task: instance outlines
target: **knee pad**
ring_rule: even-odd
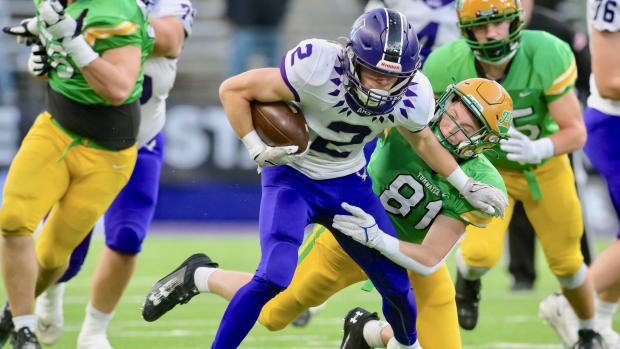
[[[105,232],[106,238],[106,245],[113,250],[128,255],[135,255],[141,252],[141,247],[147,232],[143,229],[139,229],[131,224],[127,224],[117,229],[111,228]]]
[[[583,262],[578,271],[571,276],[567,277],[561,277],[556,275],[557,278],[562,287],[568,289],[575,289],[581,286],[584,282],[586,278],[588,269],[586,265]],[[554,273],[555,275],[555,270]]]
[[[0,231],[2,235],[9,236],[22,236],[33,235],[34,231],[30,229],[26,226],[25,218],[27,210],[23,209],[20,205],[10,204],[5,201],[4,205],[0,209]]]

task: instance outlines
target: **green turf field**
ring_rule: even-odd
[[[227,303],[217,296],[209,294],[199,295],[188,304],[178,307],[154,323],[147,323],[140,318],[140,307],[145,295],[155,281],[174,268],[189,255],[196,252],[205,252],[223,267],[253,272],[259,259],[258,238],[246,235],[230,237],[207,235],[203,237],[174,237],[151,236],[146,240],[135,275],[118,309],[109,329],[110,341],[115,348],[154,349],[209,348]],[[534,292],[514,293],[508,291],[510,281],[503,262],[484,279],[479,326],[472,332],[462,332],[464,348],[514,349],[531,348],[542,349],[561,348],[552,329],[541,323],[537,316],[539,302],[547,295],[557,289],[555,280],[543,264],[545,260],[538,258],[539,277]],[[368,293],[360,290],[360,285],[352,286],[331,298],[324,309],[316,315],[308,326],[302,329],[291,327],[279,332],[272,333],[257,324],[240,348],[338,348],[342,337],[342,318],[351,307],[362,306],[370,310],[380,310],[380,298],[377,292]],[[56,347],[64,349],[74,348],[88,298],[90,276],[103,244],[103,239],[95,239],[84,269],[67,287],[65,299],[65,332]],[[620,328],[620,317],[616,317],[616,329]],[[1,299],[5,299],[3,288],[0,294]],[[453,270],[453,257],[449,263]],[[599,248],[607,245],[599,242]]]

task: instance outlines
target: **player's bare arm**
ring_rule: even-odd
[[[552,140],[554,147],[554,155],[569,153],[578,149],[582,148],[586,140],[586,129],[582,117],[580,104],[573,89],[561,97],[548,104],[549,113],[552,117],[559,127],[559,131],[548,137]]]
[[[149,21],[155,32],[155,37],[154,48],[152,54],[159,56],[174,58],[179,56],[183,47],[185,37],[185,33],[182,22],[175,16],[167,16],[159,18],[150,17]]]
[[[260,69],[251,70],[225,80],[220,86],[219,93],[221,101],[227,116],[232,127],[240,138],[254,130],[251,119],[250,102],[254,100],[264,102],[271,102],[287,100],[294,100],[294,95],[281,77],[280,70],[276,68],[264,68]]]
[[[405,137],[412,147],[423,159],[431,168],[444,177],[448,177],[458,166],[458,165],[452,155],[438,142],[436,137],[428,127],[425,128],[421,131],[415,133],[410,131],[403,127],[396,127],[400,133]]]
[[[620,47],[620,31],[611,32],[609,31],[602,31],[592,28],[590,33],[591,45],[590,51],[592,56],[592,71],[598,91],[601,97],[614,100],[620,100],[620,62],[617,56],[617,48]]]
[[[141,56],[141,49],[135,46],[125,46],[119,48],[107,50],[100,58],[96,59],[88,65],[80,69],[86,80],[95,92],[111,104],[115,106],[121,105],[127,100],[133,89],[139,76]]]

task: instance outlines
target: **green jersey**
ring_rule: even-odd
[[[479,211],[469,204],[451,184],[443,177],[436,173],[412,150],[410,145],[404,137],[396,130],[392,129],[384,139],[380,139],[368,165],[368,172],[372,179],[374,192],[379,196],[384,207],[389,214],[391,221],[397,232],[399,239],[415,243],[421,243],[438,213],[461,221],[467,225],[472,224],[483,228],[491,221],[491,216]],[[459,164],[465,173],[476,180],[493,186],[507,192],[502,177],[492,164],[482,154]]]
[[[88,14],[85,19],[82,33],[87,43],[101,56],[104,51],[129,45],[135,46],[141,49],[142,59],[139,76],[135,86],[125,104],[133,102],[140,97],[142,92],[143,72],[143,64],[148,54],[152,51],[154,42],[152,29],[149,29],[148,14],[145,7],[139,6],[140,1],[132,0],[78,0],[66,8],[66,13],[76,19],[84,9],[89,8]],[[51,88],[57,92],[79,103],[87,104],[110,105],[107,101],[97,94],[87,82],[72,58],[63,48],[59,41],[54,38],[45,29],[40,20],[39,27],[43,43],[46,48],[53,69],[48,74],[48,80]],[[44,0],[33,0],[36,7]]]
[[[545,137],[557,132],[559,128],[549,113],[547,105],[570,91],[577,77],[577,71],[574,56],[568,44],[547,32],[523,30],[520,46],[510,64],[502,85],[512,97],[514,108],[513,117],[514,127],[534,140]],[[465,40],[455,40],[432,52],[425,63],[422,71],[430,79],[435,95],[440,95],[452,83],[479,76],[475,63],[475,57]],[[524,164],[506,159],[506,153],[497,146],[486,153],[496,167],[517,170],[525,170],[538,166],[534,164]]]

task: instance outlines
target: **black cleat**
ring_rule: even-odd
[[[14,330],[14,325],[12,319],[12,315],[9,306],[8,301],[6,301],[2,310],[0,314],[0,348],[2,348],[5,344]]]
[[[155,284],[147,295],[145,302],[142,307],[142,316],[145,320],[150,322],[155,321],[178,304],[184,304],[190,301],[199,292],[194,283],[194,273],[197,268],[202,267],[208,267],[217,268],[218,264],[214,262],[205,254],[199,253],[191,256],[187,259],[177,268]]]
[[[340,349],[370,349],[370,346],[366,342],[363,335],[363,330],[364,326],[368,321],[375,320],[380,320],[376,312],[371,313],[362,308],[358,307],[349,311],[344,320],[344,334]]]
[[[472,281],[463,278],[457,270],[457,280],[455,286],[456,296],[455,294],[455,299],[457,307],[458,321],[461,327],[466,330],[473,330],[477,324],[478,316],[478,308],[480,297],[481,282],[479,279]]]
[[[306,310],[306,311],[293,320],[291,324],[295,327],[305,327],[309,322],[313,314],[309,311],[311,310]]]
[[[607,348],[603,341],[602,337],[596,331],[588,329],[582,329],[578,331],[579,339],[572,348],[575,349],[603,349]]]
[[[13,349],[42,349],[36,336],[28,327],[23,327],[16,332],[13,332],[11,339],[11,344],[13,345]]]

